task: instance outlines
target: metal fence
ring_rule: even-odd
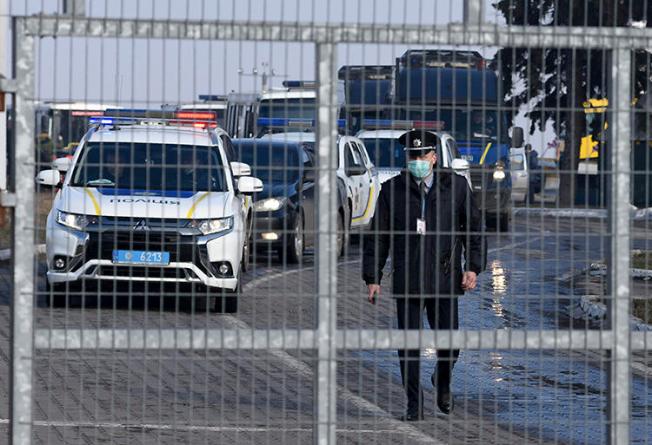
[[[212,442],[205,434],[220,433],[222,441],[261,443],[304,443],[311,434],[315,443],[355,442],[392,443],[502,442],[511,441],[591,443],[593,432],[557,437],[555,433],[537,434],[548,427],[545,403],[527,409],[539,412],[521,428],[495,417],[473,434],[469,425],[498,410],[478,402],[477,409],[461,401],[472,393],[472,377],[466,377],[463,393],[457,395],[463,413],[420,428],[395,421],[388,411],[400,411],[400,401],[377,401],[392,382],[391,374],[383,374],[383,364],[397,361],[385,351],[404,348],[431,351],[442,348],[528,354],[536,352],[523,373],[533,372],[537,364],[563,356],[609,372],[597,384],[607,400],[606,406],[582,405],[582,394],[576,395],[579,413],[573,412],[573,403],[561,408],[579,424],[605,430],[608,443],[650,443],[650,370],[643,363],[652,343],[651,330],[633,330],[631,268],[632,230],[644,238],[649,227],[634,229],[631,217],[633,51],[652,47],[652,32],[649,28],[621,27],[509,25],[486,23],[487,10],[481,0],[466,0],[464,24],[333,24],[215,20],[210,21],[108,18],[58,15],[14,16],[14,79],[0,79],[0,89],[14,94],[13,190],[2,199],[14,208],[12,271],[10,436],[12,443],[101,441],[120,443],[130,440]],[[385,306],[389,319],[366,313],[366,291],[358,274],[349,273],[360,261],[353,257],[338,262],[338,213],[337,154],[332,150],[338,143],[338,70],[341,56],[355,46],[379,48],[381,44],[423,48],[435,47],[560,48],[570,51],[603,50],[608,91],[609,147],[606,180],[606,218],[598,219],[603,238],[598,253],[606,256],[608,321],[598,327],[576,322],[532,325],[514,322],[496,329],[489,323],[458,330],[403,330],[392,328],[393,308]],[[52,291],[43,292],[43,262],[35,248],[44,224],[37,213],[42,204],[33,177],[46,164],[35,158],[35,116],[38,93],[37,65],[44,56],[37,51],[40,40],[63,39],[210,41],[313,43],[315,48],[316,104],[314,264],[303,260],[296,269],[255,252],[253,280],[269,280],[269,287],[246,284],[239,295],[261,297],[249,308],[251,326],[237,317],[179,319],[177,311],[132,310],[133,289],[127,290],[127,323],[116,323],[116,307],[41,309],[38,303]],[[561,223],[564,207],[539,203],[514,212],[525,218],[508,233],[490,235],[504,243],[490,250],[489,260],[508,251],[514,268],[528,265],[537,252],[553,264],[573,255],[560,240],[570,232],[570,244],[598,236],[582,214],[566,226]],[[135,372],[143,381],[148,373],[158,373],[156,401],[141,397],[141,413],[151,401],[158,415],[132,419],[129,396],[121,400],[99,382],[121,385],[120,372]],[[244,421],[225,414],[228,403],[218,394],[230,384],[238,400],[257,397],[245,391],[247,377],[254,388],[263,384],[265,400]],[[557,284],[546,289],[532,282],[537,291],[509,295],[511,303],[543,312],[547,303],[558,310],[565,293]],[[265,377],[240,370],[231,382],[210,377],[206,366],[237,367],[248,359]],[[285,316],[272,321],[273,300],[283,294],[297,296],[276,310],[307,312],[288,324]],[[502,404],[518,403],[519,390],[506,385]],[[48,419],[48,405],[60,402],[63,419]],[[550,266],[558,276],[537,275],[539,282],[561,280],[559,266]],[[297,281],[273,281],[277,273],[295,273]],[[534,280],[535,271],[528,269],[510,280]],[[373,421],[365,422],[348,411],[371,413]],[[93,405],[83,401],[82,391],[95,391]],[[585,419],[603,409],[598,427]],[[285,413],[275,425],[269,414],[275,408]],[[313,396],[306,396],[301,387],[312,379]],[[631,410],[634,397],[643,397],[638,413]],[[634,378],[642,379],[638,395],[631,390]],[[552,385],[556,392],[566,387],[562,377]],[[91,415],[105,409],[110,412],[109,420]],[[400,396],[395,380],[388,400]],[[368,318],[356,324],[347,311]],[[64,394],[54,397],[54,386],[64,384]],[[520,245],[525,251],[523,260],[515,259]],[[108,430],[122,427],[127,438]],[[292,373],[275,369],[290,364]],[[187,401],[179,401],[180,393],[188,391]],[[354,301],[343,309],[343,297]],[[145,434],[150,430],[158,431],[156,438]],[[591,385],[579,376],[578,385]],[[84,378],[84,369],[95,368]],[[204,423],[192,423],[195,415]],[[355,277],[360,287],[350,286]],[[372,357],[363,364],[364,353]]]

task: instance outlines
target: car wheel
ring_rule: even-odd
[[[241,294],[241,290],[240,279],[238,279],[238,284],[235,290],[221,289],[219,291],[221,296],[215,298],[211,310],[212,312],[231,313],[237,313],[238,309],[239,295]]]
[[[246,234],[243,246],[241,264],[241,270],[246,273],[249,269],[250,263],[250,239],[248,235],[249,234]]]
[[[216,298],[212,296],[210,291],[203,287],[196,288],[193,286],[191,286],[191,300],[192,304],[191,311],[198,314],[201,313],[206,313],[207,309],[211,309],[215,306],[215,302]]]
[[[499,217],[499,222],[498,227],[500,232],[509,232],[510,228],[510,219],[508,214],[501,214]]]
[[[344,217],[340,211],[337,220],[337,233],[336,231],[337,236],[336,240],[337,258],[342,257],[345,253],[347,234],[345,230],[344,221],[343,222]]]
[[[291,232],[287,238],[287,244],[284,250],[284,258],[287,263],[295,264],[300,262],[303,256],[305,240],[303,226],[303,221],[301,213],[298,213],[297,217],[296,217],[294,226]]]
[[[66,303],[66,295],[65,288],[61,286],[61,283],[50,283],[46,278],[46,296],[45,300],[47,306],[54,308],[55,307],[64,307]]]
[[[487,227],[492,233],[493,231],[500,232],[508,232],[510,227],[510,221],[509,214],[505,213],[500,213],[498,214],[487,214]]]

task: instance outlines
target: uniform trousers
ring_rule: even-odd
[[[399,329],[421,329],[423,325],[423,314],[425,310],[431,329],[450,330],[457,330],[459,326],[458,315],[458,296],[447,296],[443,297],[435,296],[423,297],[415,296],[406,298],[396,298],[398,326]],[[420,349],[400,349],[398,353],[402,378],[408,401],[408,411],[421,410],[423,406],[423,396],[420,381]],[[437,381],[441,384],[450,384],[453,367],[459,355],[459,349],[438,349],[437,354]]]

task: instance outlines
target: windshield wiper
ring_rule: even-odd
[[[85,186],[98,186],[111,187],[115,187],[116,185],[112,180],[103,178],[98,179],[92,180],[87,182]]]

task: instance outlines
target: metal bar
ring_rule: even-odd
[[[59,329],[37,329],[35,336],[35,349],[134,349],[138,350],[149,349],[244,349],[283,349],[287,350],[316,349],[318,345],[315,331],[309,329],[295,330],[271,329]],[[576,350],[605,350],[612,347],[613,339],[611,331],[568,330],[564,331],[546,330],[482,330],[472,331],[426,330],[350,330],[336,330],[336,349],[388,349],[392,350],[401,348],[416,349],[420,347],[437,348],[448,347],[463,349],[491,350],[496,349],[553,349]],[[652,332],[638,332],[632,334],[632,349],[645,350],[652,341]]]
[[[610,82],[612,99],[611,119],[612,153],[609,157],[611,166],[611,175],[609,201],[609,220],[611,232],[609,271],[609,293],[614,296],[610,300],[608,317],[613,334],[609,384],[608,437],[611,444],[629,444],[629,434],[631,395],[630,307],[630,176],[631,136],[630,119],[632,67],[632,52],[626,49],[612,50],[611,78]]]
[[[14,252],[22,252],[13,256],[12,342],[11,371],[11,444],[31,444],[32,396],[33,311],[34,293],[34,254],[35,250],[34,233],[35,222],[34,211],[35,196],[33,135],[34,131],[34,108],[32,100],[34,89],[35,74],[34,65],[35,58],[33,37],[25,34],[24,20],[16,20],[14,24],[16,52],[14,56],[15,74],[18,83],[15,98],[15,182],[16,204],[14,208],[13,239]]]
[[[26,17],[29,34],[41,37],[103,37],[120,38],[214,40],[281,41],[335,43],[342,42],[380,44],[464,45],[514,47],[616,48],[639,48],[652,47],[652,28],[639,29],[629,28],[507,26],[495,24],[466,25],[456,24],[434,26],[420,25],[386,25],[380,26],[359,24],[353,25],[323,25],[288,23],[221,21],[202,22],[198,21],[134,20],[54,16],[43,15]]]
[[[336,415],[337,393],[336,368],[337,264],[337,202],[336,197],[337,143],[337,46],[331,43],[320,43],[316,46],[318,93],[318,118],[317,139],[319,143],[318,149],[317,226],[316,273],[317,285],[317,349],[318,361],[315,386],[317,406],[313,442],[321,445],[336,444]]]
[[[483,0],[464,0],[464,23],[466,26],[473,25],[479,25],[483,22],[484,16],[483,4]]]

